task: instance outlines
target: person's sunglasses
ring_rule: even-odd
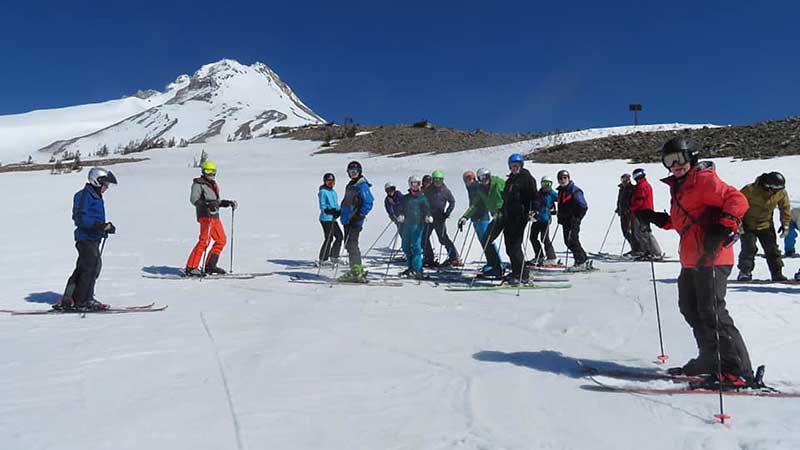
[[[359,171],[354,169],[352,169],[348,171],[348,173],[351,177],[359,174]]]
[[[765,187],[770,190],[775,190],[775,191],[783,189],[784,187],[782,186],[767,184],[766,183]]]

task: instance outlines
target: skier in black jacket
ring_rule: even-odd
[[[525,263],[525,256],[522,248],[526,227],[533,213],[538,210],[537,188],[535,179],[527,169],[523,168],[524,162],[523,155],[516,153],[509,156],[508,163],[510,173],[507,178],[503,194],[504,240],[506,247],[506,251],[510,259],[512,272],[505,278],[509,284],[526,283],[529,279],[529,271]]]
[[[620,224],[623,235],[625,239],[630,245],[632,249],[627,253],[637,257],[641,254],[638,243],[634,238],[632,231],[632,215],[630,208],[631,198],[635,187],[631,182],[631,175],[627,173],[623,173],[620,178],[619,190],[617,200],[617,206],[615,212],[620,218]]]

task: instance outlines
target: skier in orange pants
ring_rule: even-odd
[[[219,187],[215,180],[217,168],[215,163],[208,161],[201,163],[202,176],[194,179],[191,191],[190,202],[195,206],[197,219],[200,224],[200,232],[197,244],[192,251],[187,262],[185,272],[185,276],[203,276],[207,274],[224,274],[227,272],[217,265],[221,253],[227,241],[223,226],[219,216],[219,208],[230,207],[234,209],[238,206],[236,200],[220,200]],[[204,254],[212,238],[214,243],[207,257],[203,272],[199,268]]]

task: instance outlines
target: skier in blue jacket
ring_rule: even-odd
[[[411,176],[408,180],[409,191],[404,197],[400,215],[397,220],[403,224],[402,239],[402,246],[409,268],[401,274],[412,278],[421,279],[423,275],[423,249],[422,240],[425,233],[426,225],[433,223],[430,206],[425,194],[421,192],[422,180],[416,176]]]
[[[535,256],[533,260],[526,262],[530,265],[553,265],[557,264],[556,255],[549,234],[549,227],[552,219],[552,215],[555,214],[558,194],[552,187],[553,183],[549,176],[544,175],[540,181],[540,188],[537,192],[537,196],[539,207],[535,213],[532,221],[530,233],[530,240],[532,244]]]
[[[359,244],[359,239],[366,216],[372,210],[374,199],[370,189],[371,185],[363,175],[361,164],[357,161],[352,161],[348,164],[347,171],[350,180],[346,188],[345,195],[341,205],[341,222],[344,227],[345,244],[348,254],[350,270],[339,278],[340,281],[351,282],[365,282],[366,278],[361,259]]]
[[[112,222],[106,222],[103,195],[111,184],[118,184],[113,173],[102,168],[92,168],[88,175],[88,183],[73,196],[72,218],[76,228],[74,234],[75,244],[78,254],[76,266],[68,281],[62,298],[53,308],[59,310],[69,310],[92,311],[108,309],[108,306],[98,301],[94,298],[95,281],[99,276],[101,268],[101,254],[100,243],[110,234],[114,234],[116,230]]]
[[[319,219],[323,229],[324,239],[319,255],[318,264],[322,264],[330,259],[331,263],[337,264],[340,252],[343,237],[342,232],[336,220],[340,214],[338,196],[334,189],[335,183],[335,176],[331,173],[326,173],[323,177],[323,184],[319,187],[318,194],[320,214]]]

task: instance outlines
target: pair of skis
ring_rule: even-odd
[[[719,395],[719,389],[694,388],[690,384],[703,382],[704,378],[695,376],[679,375],[672,375],[666,372],[625,369],[609,369],[592,366],[577,360],[580,369],[597,385],[586,388],[594,391],[648,394],[662,394],[673,395],[694,394]],[[758,389],[749,388],[737,390],[722,390],[722,395],[788,398],[800,398],[800,392],[784,392],[768,387]]]
[[[157,312],[163,311],[167,309],[168,305],[156,306],[154,302],[146,305],[122,307],[111,307],[107,309],[99,310],[90,310],[70,309],[66,310],[48,309],[26,310],[0,310],[0,312],[15,315],[64,315],[75,314],[83,316],[89,314],[115,314],[134,313]]]

